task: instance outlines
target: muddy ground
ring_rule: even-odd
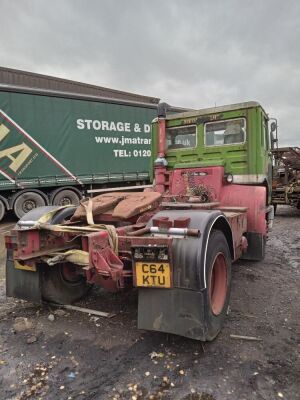
[[[98,318],[75,312],[58,312],[48,306],[43,308],[32,304],[5,298],[5,289],[3,251],[0,278],[0,399],[158,399],[211,400],[300,399],[299,323],[300,319],[299,279],[300,263],[300,212],[287,207],[281,207],[278,211],[273,231],[270,235],[266,259],[258,263],[242,261],[234,265],[230,313],[223,330],[214,342],[205,344],[175,336],[136,330],[137,306],[137,292],[111,295],[95,289],[84,302],[78,303],[95,309],[117,313],[113,319]],[[231,338],[230,334],[253,336],[262,340],[252,341]],[[2,231],[7,230],[10,221],[6,221],[6,225],[2,225]],[[55,316],[53,321],[48,319],[50,314]]]

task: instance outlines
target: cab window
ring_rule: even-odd
[[[239,118],[237,119],[227,120],[223,121],[213,122],[206,123],[204,128],[205,136],[205,146],[220,146],[225,145],[240,144],[246,141],[246,118]]]
[[[168,128],[166,130],[166,149],[168,150],[177,149],[192,148],[196,147],[197,141],[197,137],[196,133],[197,133],[196,125],[191,125],[187,126],[184,126]]]

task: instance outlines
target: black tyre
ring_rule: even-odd
[[[87,284],[84,276],[78,274],[78,267],[70,263],[65,263],[63,264],[58,264],[52,267],[47,265],[41,264],[41,290],[43,299],[51,302],[63,304],[69,304],[81,298],[87,294],[91,287],[91,285]],[[20,219],[23,221],[36,221],[45,214],[58,208],[55,206],[47,206],[34,209],[26,214]],[[52,224],[58,224],[71,217],[77,207],[68,207],[57,212],[53,217],[51,221]]]
[[[6,209],[3,201],[0,199],[0,221],[2,220],[5,214]]]
[[[91,286],[86,283],[85,277],[77,273],[77,268],[74,264],[68,263],[58,264],[51,267],[45,265],[42,272],[42,296],[44,300],[51,302],[62,304],[70,304],[78,300],[87,294]]]
[[[82,275],[78,274],[78,267],[70,263],[63,263],[51,267],[45,265],[42,272],[42,296],[44,300],[61,304],[70,304],[82,298],[89,292],[91,285],[87,284],[85,277]],[[71,217],[76,209],[76,207],[69,207],[59,211],[53,218],[51,222],[53,224],[58,224]]]
[[[22,193],[16,198],[14,202],[14,206],[13,207],[15,215],[20,219],[28,212],[36,208],[41,207],[46,205],[46,202],[42,195],[36,192],[30,191]]]
[[[72,205],[78,206],[80,202],[80,198],[78,194],[74,191],[69,189],[64,189],[57,192],[57,193],[53,195],[52,204],[60,206],[69,205],[74,204]]]
[[[207,331],[205,336],[207,341],[211,341],[217,336],[221,329],[227,312],[230,297],[231,285],[231,257],[227,241],[223,233],[216,230],[211,233],[208,243],[206,262],[206,286],[207,284],[206,299],[205,316]]]
[[[75,207],[69,207],[62,209],[56,213],[53,217],[51,221],[52,224],[59,224],[64,222],[70,219],[73,215],[77,207],[73,206]]]

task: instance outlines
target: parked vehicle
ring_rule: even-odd
[[[273,171],[273,181],[272,202],[275,208],[280,204],[284,204],[296,207],[300,209],[300,147],[282,147],[273,149],[274,164]]]
[[[87,200],[78,207],[65,207],[39,208],[26,214],[6,239],[8,252],[7,269],[7,295],[37,302],[44,300],[60,303],[67,303],[77,300],[87,293],[91,284],[96,284],[111,291],[120,291],[127,287],[138,287],[138,328],[171,333],[199,340],[213,340],[220,331],[228,310],[231,284],[231,263],[241,258],[260,260],[264,258],[267,233],[272,223],[273,211],[271,204],[271,164],[268,116],[259,103],[249,102],[169,115],[165,104],[161,104],[152,131],[152,169],[153,189],[134,193],[116,191]]]
[[[158,99],[127,94],[127,99],[107,98],[79,93],[65,93],[51,90],[27,88],[8,85],[0,86],[0,221],[4,216],[6,211],[12,209],[18,218],[34,208],[47,205],[79,204],[79,200],[90,190],[113,186],[145,184],[149,182],[149,169],[151,150],[150,125],[155,116]],[[136,100],[129,100],[132,96]]]

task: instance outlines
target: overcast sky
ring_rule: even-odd
[[[270,116],[278,118],[279,123],[280,145],[300,145],[300,1],[296,0],[216,0],[212,1],[193,0],[32,0],[0,0],[1,24],[0,55],[0,65],[13,68],[31,71],[157,97],[173,105],[195,108],[201,108],[251,100],[259,100]]]

